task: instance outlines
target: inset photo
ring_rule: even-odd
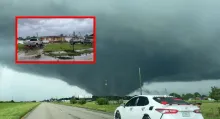
[[[96,20],[94,16],[17,16],[16,19],[15,49],[16,49],[15,55],[16,63],[19,64],[95,64],[96,62]]]

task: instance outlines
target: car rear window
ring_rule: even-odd
[[[162,104],[162,103],[166,102],[164,103],[171,104],[178,104],[182,105],[186,105],[190,104],[181,99],[172,97],[154,97],[153,99],[157,102]]]

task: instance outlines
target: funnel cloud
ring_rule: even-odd
[[[152,0],[141,0],[137,1],[125,0],[118,1],[114,0],[102,1],[96,0],[90,1],[62,0],[64,1],[50,0],[41,0],[35,1],[35,8],[31,3],[24,0],[22,3],[10,0],[2,0],[0,5],[6,5],[0,12],[0,38],[1,42],[0,47],[0,55],[1,53],[0,63],[20,72],[25,72],[48,77],[59,78],[71,85],[77,86],[84,89],[94,95],[126,95],[139,88],[138,72],[138,68],[141,67],[142,78],[143,82],[174,82],[179,81],[184,82],[206,80],[220,80],[220,39],[220,2],[217,0]],[[97,25],[97,63],[94,65],[18,65],[14,64],[14,15],[96,15]],[[108,86],[105,85],[107,79]]]

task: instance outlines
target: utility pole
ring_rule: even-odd
[[[107,94],[109,93],[107,92],[108,90],[107,89],[108,83],[106,79],[105,82],[105,86],[106,94]],[[108,98],[107,95],[106,96],[106,98]]]
[[[168,92],[166,88],[165,89],[165,95],[168,95]]]
[[[141,76],[140,67],[139,69],[139,75],[140,87],[140,95],[142,95],[142,83]]]

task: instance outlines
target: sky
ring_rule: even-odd
[[[38,34],[38,36],[50,36],[63,34],[64,35],[72,35],[73,33],[74,32],[79,35],[81,34],[82,35],[89,34],[93,32],[93,19],[89,18],[86,19],[84,18],[79,19],[75,18],[67,18],[69,19],[63,18],[42,19],[40,18],[20,18],[22,19],[18,19],[18,36],[21,37],[33,36],[37,36],[37,32]],[[80,34],[79,33],[80,31]]]
[[[131,0],[107,0],[103,1],[97,0],[90,1],[82,0],[40,0],[36,1],[24,0],[20,2],[17,0],[1,0],[0,5],[1,9],[0,14],[0,66],[2,67],[1,80],[1,88],[2,99],[11,99],[12,94],[19,100],[36,98],[37,99],[44,99],[45,97],[58,96],[63,94],[70,95],[76,93],[81,95],[81,90],[93,95],[127,95],[137,90],[140,85],[138,79],[138,68],[141,67],[142,81],[142,86],[148,90],[155,92],[163,92],[166,87],[169,92],[183,93],[196,91],[207,94],[211,86],[216,86],[220,87],[220,46],[219,48],[220,40],[220,0],[152,0],[139,0],[135,2]],[[31,65],[21,65],[15,64],[14,50],[15,30],[15,15],[57,15],[92,15],[96,16],[97,56],[96,64],[90,65]],[[39,90],[46,89],[48,93],[39,92],[35,98],[30,90]],[[59,88],[67,90],[59,92],[55,91],[57,82],[60,82]],[[20,89],[28,89],[25,97]],[[2,88],[6,84],[10,84],[11,88]],[[107,79],[108,84],[107,88],[104,84]],[[7,91],[14,92],[7,96]],[[14,74],[14,77],[6,76]],[[80,90],[72,90],[73,87]],[[19,80],[20,83],[13,83]],[[47,89],[49,85],[52,89]],[[32,84],[39,84],[35,86]]]
[[[45,99],[56,98],[64,98],[73,96],[80,97],[91,97],[92,95],[84,90],[77,87],[68,85],[67,83],[59,79],[46,78],[42,76],[32,75],[28,73],[18,72],[15,71],[6,67],[1,67],[0,70],[0,100],[7,101],[7,100],[24,101],[29,101],[34,100],[41,101]]]

